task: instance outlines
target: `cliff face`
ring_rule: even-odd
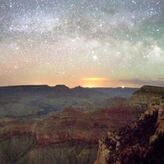
[[[124,128],[120,129],[117,133],[115,132],[109,132],[108,135],[99,141],[99,148],[97,158],[95,164],[134,164],[143,163],[147,164],[162,163],[164,162],[164,98],[159,98],[157,102],[152,101],[148,106],[146,111],[142,114],[138,121]]]
[[[137,106],[135,105],[142,107],[143,109],[143,107],[147,108],[147,104],[149,104],[153,101],[152,100],[160,99],[164,94],[164,87],[147,86],[146,86],[144,86],[142,87],[133,94],[131,98],[131,104]]]

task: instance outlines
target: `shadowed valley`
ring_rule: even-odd
[[[157,135],[155,126],[157,121],[157,110],[154,106],[158,103],[163,95],[163,88],[154,88],[149,86],[145,86],[140,89],[132,88],[86,88],[78,87],[71,89],[63,85],[59,85],[54,87],[42,86],[27,86],[5,87],[0,88],[0,104],[1,102],[0,110],[1,114],[0,125],[0,158],[2,164],[60,164],[92,164],[95,162],[99,164],[115,163],[117,162],[116,157],[120,158],[121,163],[129,163],[132,155],[134,155],[129,153],[133,147],[138,150],[143,149],[144,152],[151,153],[147,145],[147,141],[150,136]],[[122,156],[127,156],[125,162],[121,160]],[[158,127],[164,128],[161,120]],[[152,104],[153,108],[148,106]],[[141,113],[149,113],[146,115]],[[142,126],[142,130],[138,128]],[[130,140],[132,136],[134,140]],[[143,142],[142,146],[139,145]]]

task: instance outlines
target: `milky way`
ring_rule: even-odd
[[[43,84],[54,85],[59,83],[63,83],[72,87],[77,85],[90,86],[140,86],[145,84],[156,85],[164,85],[164,0],[0,0],[0,85],[38,84]]]

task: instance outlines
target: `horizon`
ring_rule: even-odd
[[[148,84],[137,87],[123,86],[117,86],[113,87],[111,86],[107,86],[103,87],[105,86],[90,87],[78,85],[77,86],[73,86],[71,87],[65,84],[57,84],[53,85],[43,84],[21,84],[23,85],[19,84],[21,85],[17,84],[19,85],[0,85],[0,88],[6,88],[10,87],[8,88],[12,87],[10,88],[15,87],[32,87],[43,86],[52,88],[60,86],[62,87],[63,86],[68,87],[70,89],[78,88],[79,87],[87,89],[101,88],[102,89],[111,88],[115,89],[119,88],[126,89],[132,88],[133,89],[138,89],[146,86],[150,87],[148,86],[153,87],[161,87],[163,88],[164,86],[154,85],[148,85]]]
[[[106,86],[93,84],[91,85],[85,85],[81,84],[71,85],[64,83],[60,82],[62,83],[55,83],[51,84],[43,83],[23,83],[11,84],[7,84],[1,85],[0,83],[0,87],[7,87],[22,86],[43,86],[54,87],[59,85],[63,85],[68,87],[69,88],[83,87],[84,88],[140,88],[144,86],[151,86],[160,87],[164,87],[164,82],[163,85],[161,85],[157,83],[157,85],[153,83],[145,83],[138,85],[120,85],[122,84],[118,85],[104,85]]]
[[[127,88],[134,88],[136,87],[121,86],[114,86],[116,87],[108,86],[93,86],[95,87],[85,86],[80,85],[72,86],[72,87],[65,84],[61,84],[63,83],[59,84],[52,85],[44,84],[23,84],[9,85],[0,85],[0,89],[2,87],[24,87],[28,86],[26,87],[33,86],[46,86],[52,88],[50,87],[54,88],[52,87],[63,86],[68,87],[69,89],[78,88],[76,87],[87,88],[124,88],[122,89]],[[137,86],[136,88],[138,88]]]

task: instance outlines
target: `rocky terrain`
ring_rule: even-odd
[[[15,93],[11,92],[7,87],[7,94],[4,88],[0,90],[1,94],[1,108],[6,105],[5,100],[11,100],[11,105],[7,104],[7,108],[12,107],[12,103],[23,103],[25,107],[22,111],[20,108],[14,109],[13,113],[20,110],[24,115],[24,111],[31,107],[33,97],[36,101],[32,103],[32,104],[38,106],[38,102],[44,106],[45,100],[53,99],[52,103],[55,107],[55,101],[58,101],[61,97],[62,102],[69,101],[71,97],[76,98],[77,103],[80,99],[80,104],[81,104],[84,97],[89,103],[92,98],[96,104],[103,105],[101,109],[97,108],[90,110],[89,108],[85,109],[86,103],[82,106],[76,103],[72,106],[65,107],[63,110],[55,111],[44,113],[44,117],[40,117],[36,108],[35,118],[33,113],[26,116],[22,115],[8,116],[10,115],[5,116],[0,119],[0,164],[64,164],[78,164],[105,164],[112,163],[129,164],[148,163],[152,164],[157,163],[163,163],[163,149],[159,146],[163,146],[164,118],[164,109],[163,90],[159,87],[155,87],[145,86],[134,93],[131,99],[127,99],[127,92],[130,94],[129,90],[125,91],[119,88],[114,95],[117,95],[125,93],[126,96],[121,97],[117,96],[107,98],[103,92],[109,92],[102,89],[101,95],[99,88],[92,90],[79,87],[71,89],[65,86],[56,86],[53,90],[46,86],[33,86],[29,88],[23,87],[13,88],[16,89]],[[96,102],[100,93],[101,97],[100,96],[101,101]],[[140,101],[144,97],[147,101]],[[29,99],[31,94],[32,99]],[[7,99],[4,98],[6,95]]]
[[[164,93],[164,87],[152,86],[154,87],[150,86],[144,86],[142,87],[138,90],[134,92],[131,98],[131,104],[135,106],[144,107],[145,107],[146,110],[148,104],[150,104],[152,100],[161,98]]]
[[[24,119],[43,117],[51,113],[59,112],[67,108],[73,108],[88,111],[93,111],[99,109],[103,109],[112,107],[115,101],[123,101],[125,102],[136,90],[136,88],[85,88],[81,87],[69,88],[64,85],[59,85],[52,87],[45,85],[33,85],[29,86],[20,86],[0,87],[0,118],[8,117],[13,118],[26,118]]]
[[[68,162],[64,162],[69,164],[76,163],[93,163],[96,158],[97,151],[98,145],[98,140],[104,136],[109,129],[117,130],[121,127],[126,125],[132,121],[136,120],[140,113],[140,112],[136,110],[132,111],[132,109],[123,106],[118,108],[100,110],[92,112],[86,112],[68,108],[62,112],[48,116],[47,118],[35,120],[25,120],[5,118],[0,120],[0,153],[4,160],[4,164],[6,164],[8,160],[10,164],[13,161],[19,161],[13,164],[27,161],[35,164],[39,164],[52,163],[63,163],[64,160]],[[18,150],[17,154],[13,156],[11,151],[15,151],[13,149]],[[22,156],[20,150],[25,153]]]
[[[128,99],[130,96],[136,89],[126,88],[87,88],[77,87],[71,89],[64,85],[58,85],[54,87],[50,87],[45,85],[40,86],[26,86],[4,87],[0,87],[0,163],[5,164],[24,164],[27,160],[27,163],[40,164],[53,164],[51,163],[60,164],[64,162],[69,164],[76,163],[93,163],[96,158],[98,142],[99,138],[105,135],[108,129],[118,129],[124,125],[125,125],[138,117],[140,111],[136,110],[132,111],[130,106],[128,104]]]
[[[103,138],[99,142],[99,146],[97,158],[94,164],[140,164],[138,163],[147,164],[160,164],[164,163],[164,92],[163,88],[146,86],[147,87],[143,87],[134,94],[133,97],[138,103],[144,96],[144,102],[146,106],[146,110],[140,117],[138,121],[131,124],[122,128],[118,131],[111,131]],[[137,99],[137,94],[139,96]]]

